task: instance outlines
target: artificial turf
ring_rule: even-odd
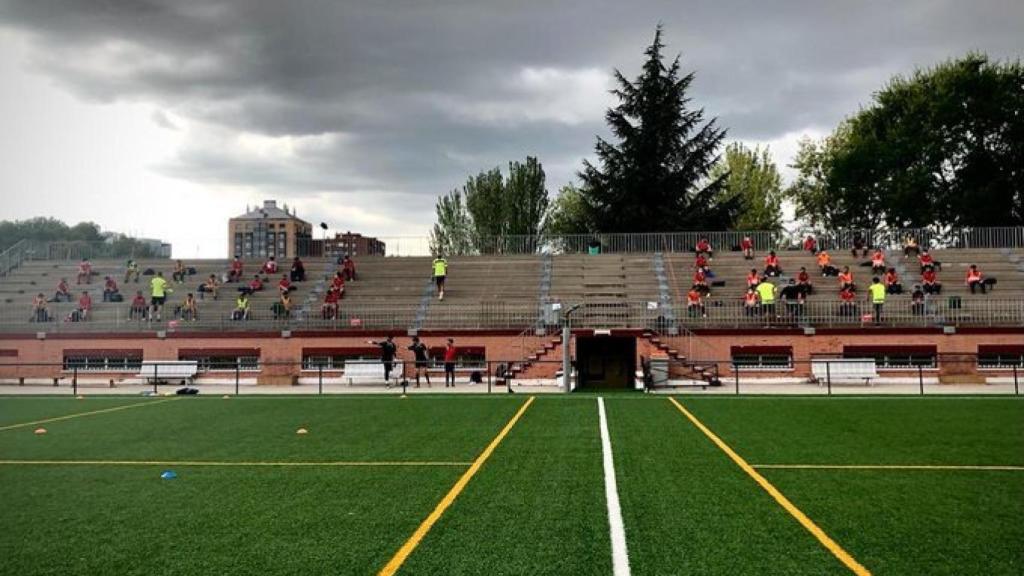
[[[0,464],[0,574],[374,574],[392,557],[526,399],[518,395],[483,397],[311,397],[184,398],[161,402],[131,398],[0,398],[0,426],[144,402],[136,407],[52,421],[46,435],[33,435],[34,425],[0,430],[0,460],[267,462],[418,462],[412,466],[173,466],[179,478],[161,481],[158,474],[172,465]],[[605,400],[632,574],[843,574],[846,568],[664,397],[613,395]],[[591,395],[539,397],[406,560],[399,574],[609,574],[611,562],[596,401]],[[874,574],[1012,574],[1024,572],[1024,471],[803,470],[765,468],[758,471]],[[751,464],[875,464],[1024,465],[1024,401],[1011,398],[686,398],[681,403]]]

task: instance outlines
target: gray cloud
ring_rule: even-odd
[[[901,2],[721,2],[617,1],[519,2],[442,1],[334,2],[323,0],[0,0],[0,24],[31,34],[35,65],[81,99],[150,103],[158,109],[153,121],[189,135],[174,159],[154,168],[164,174],[194,182],[258,187],[289,198],[324,193],[363,199],[371,192],[403,198],[393,213],[420,217],[436,195],[460,184],[468,174],[532,154],[548,165],[551,189],[571,179],[582,158],[591,154],[595,134],[605,134],[601,113],[609,99],[599,80],[616,68],[633,77],[657,22],[664,22],[670,53],[682,52],[684,69],[697,71],[693,102],[717,117],[733,138],[766,141],[808,129],[827,130],[870,98],[889,76],[979,49],[1001,58],[1020,58],[1024,4],[1017,0],[962,2],[951,0],[908,0]],[[238,143],[238,134],[296,144],[290,154],[256,154]]]

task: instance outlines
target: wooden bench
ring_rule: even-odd
[[[819,384],[829,382],[833,384],[842,383],[862,383],[869,386],[872,380],[878,377],[874,358],[836,358],[834,359],[822,359],[812,360],[812,370],[813,380]]]
[[[358,384],[385,384],[384,363],[378,360],[346,360],[343,372],[343,380],[347,381],[349,385]],[[403,372],[403,366],[402,362],[395,361],[391,373],[391,379],[401,379]]]
[[[179,381],[186,383],[193,381],[198,373],[198,366],[197,362],[193,360],[175,361],[168,360],[166,361],[144,361],[137,376],[145,381],[150,383],[157,382],[164,382]]]

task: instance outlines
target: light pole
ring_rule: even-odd
[[[565,311],[564,315],[562,333],[562,353],[563,375],[563,386],[566,393],[571,392],[571,353],[570,349],[571,335],[571,314],[581,307],[581,304],[576,304]]]

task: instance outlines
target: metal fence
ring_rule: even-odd
[[[405,330],[412,328],[460,330],[495,329],[523,331],[561,326],[563,319],[559,310],[539,317],[536,304],[511,304],[489,301],[469,304],[431,306],[421,322],[419,305],[369,306],[341,307],[336,315],[325,317],[317,304],[309,308],[298,307],[286,316],[264,309],[251,308],[247,318],[238,318],[230,311],[205,312],[200,304],[197,321],[176,318],[171,304],[164,309],[161,321],[132,314],[128,303],[102,304],[92,312],[93,317],[84,321],[69,321],[76,306],[70,303],[50,304],[47,321],[38,321],[30,308],[20,312],[7,307],[0,310],[0,332],[180,331],[201,330],[231,331],[284,330]],[[962,298],[955,297],[929,297],[924,303],[914,304],[906,300],[893,300],[883,306],[879,315],[871,304],[865,301],[851,303],[829,300],[809,300],[802,304],[790,304],[780,301],[773,306],[746,307],[741,301],[710,301],[702,307],[668,306],[656,302],[582,303],[572,316],[571,327],[582,329],[649,329],[664,333],[676,333],[683,329],[762,327],[770,328],[883,326],[904,327],[1024,326],[1024,299]]]

